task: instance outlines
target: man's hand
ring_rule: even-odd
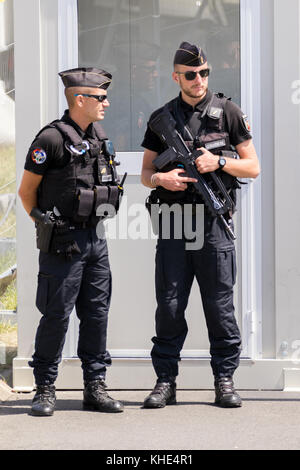
[[[260,172],[260,164],[252,140],[247,140],[235,146],[236,151],[239,155],[239,159],[233,158],[226,158],[226,164],[223,170],[227,173],[238,178],[256,178]],[[200,150],[204,153],[195,160],[197,170],[201,173],[213,172],[219,168],[218,159],[219,161],[219,156],[213,154],[202,147],[202,148],[196,150]]]
[[[212,172],[218,169],[219,167],[219,156],[213,154],[207,150],[203,147],[199,149],[196,150],[201,150],[203,154],[199,156],[195,161],[196,167],[199,173],[203,173]]]
[[[163,187],[168,190],[173,191],[184,191],[188,188],[187,183],[192,182],[197,182],[197,179],[192,178],[184,176],[180,176],[186,171],[183,169],[175,169],[165,173],[157,173],[156,178],[157,185]]]

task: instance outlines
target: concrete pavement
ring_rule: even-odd
[[[34,393],[12,394],[6,402],[0,402],[0,450],[6,450],[151,450],[256,450],[260,449],[273,450],[291,450],[300,449],[300,392],[262,391],[240,391],[244,405],[238,409],[222,409],[213,405],[214,395],[213,390],[205,391],[178,391],[177,395],[178,405],[156,410],[141,409],[142,402],[148,391],[113,391],[108,392],[115,398],[122,400],[125,405],[125,412],[117,414],[82,411],[82,391],[57,391],[57,405],[55,413],[52,417],[34,417],[29,415],[30,405]]]

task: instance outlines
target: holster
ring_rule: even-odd
[[[52,241],[55,224],[50,218],[46,216],[44,220],[40,221],[36,220],[35,224],[36,230],[36,242],[37,248],[43,252],[48,253],[50,250],[51,245]]]
[[[31,212],[30,215],[35,218],[37,248],[45,253],[51,253],[59,255],[65,255],[66,259],[71,259],[73,253],[80,253],[80,250],[72,234],[69,221],[59,217],[56,218],[52,212],[48,211],[46,214],[41,212],[38,208],[34,208]]]

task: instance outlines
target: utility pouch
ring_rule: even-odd
[[[76,215],[80,217],[86,217],[88,218],[92,212],[94,203],[94,191],[92,190],[80,189],[78,195],[78,204],[77,213]]]
[[[99,214],[98,208],[102,205],[111,205],[114,209],[112,212],[105,210],[105,212],[99,216],[103,218],[112,217],[118,212],[120,201],[120,197],[121,191],[118,186],[99,186],[94,188],[95,194],[95,215]]]
[[[108,203],[109,191],[109,190],[108,186],[96,186],[94,187],[95,201],[95,214],[97,210],[97,209],[101,204],[105,204]]]
[[[119,185],[99,186],[94,186],[95,200],[95,214],[98,208],[101,204],[108,204],[112,205],[115,209],[117,214],[119,208],[123,193],[123,184],[125,180],[126,174],[125,177]]]

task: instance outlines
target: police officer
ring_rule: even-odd
[[[188,330],[185,318],[185,311],[194,277],[196,277],[200,290],[210,343],[211,364],[215,382],[215,403],[223,407],[241,407],[241,399],[234,389],[233,374],[238,366],[241,347],[241,338],[234,314],[233,294],[236,272],[236,260],[234,243],[218,217],[214,217],[204,208],[204,243],[200,249],[192,250],[187,249],[184,238],[178,239],[171,234],[170,239],[163,238],[160,233],[157,244],[155,277],[157,302],[156,319],[156,335],[152,339],[154,344],[151,353],[153,365],[157,376],[156,386],[144,402],[144,408],[157,408],[176,403],[176,380],[180,355]],[[142,184],[154,190],[155,200],[170,204],[179,201],[183,208],[186,203],[194,205],[203,203],[200,197],[193,192],[191,183],[197,181],[184,175],[179,167],[169,167],[163,171],[157,171],[153,163],[154,158],[166,149],[162,139],[151,128],[151,122],[166,108],[170,111],[177,123],[177,129],[190,149],[201,150],[200,154],[195,163],[199,173],[217,172],[234,200],[237,183],[236,177],[256,178],[260,171],[258,159],[253,143],[247,118],[239,107],[221,94],[213,94],[208,88],[208,78],[210,71],[204,51],[200,48],[187,42],[182,42],[175,55],[172,78],[180,87],[180,95],[151,115],[142,145],[145,149],[144,154],[142,174]]]
[[[117,210],[121,191],[115,167],[113,148],[98,121],[103,120],[108,105],[107,89],[111,82],[111,73],[94,68],[80,68],[63,71],[59,74],[62,79],[69,108],[60,120],[53,121],[39,132],[28,151],[24,172],[19,192],[24,208],[37,224],[37,245],[40,249],[38,282],[36,304],[42,315],[36,334],[34,354],[29,364],[33,369],[36,385],[36,392],[32,404],[32,415],[49,416],[53,414],[55,405],[55,385],[70,315],[74,307],[80,321],[78,347],[78,355],[82,364],[84,384],[83,408],[106,412],[123,412],[123,404],[107,395],[105,381],[106,369],[112,362],[106,347],[107,319],[111,295],[111,275],[106,241],[97,237],[96,228],[99,218],[97,210],[101,204],[110,205]]]

